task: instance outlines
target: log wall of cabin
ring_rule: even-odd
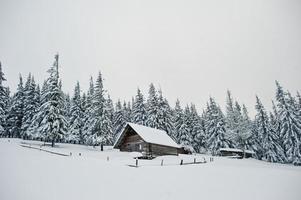
[[[125,137],[122,142],[120,146],[120,151],[126,151],[133,152],[131,151],[142,152],[146,150],[146,148],[147,144],[144,142],[142,138],[131,129],[129,129],[125,136]]]
[[[154,157],[164,155],[178,155],[178,148],[166,146],[155,144],[149,144],[150,146],[150,154]]]

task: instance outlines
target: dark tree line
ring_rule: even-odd
[[[9,89],[3,84],[6,80],[0,62],[0,135],[7,137],[14,137],[51,142],[53,146],[57,141],[91,145],[112,145],[128,121],[155,128],[164,130],[178,143],[196,152],[218,154],[219,149],[228,147],[254,151],[258,159],[273,162],[301,164],[301,97],[299,93],[295,96],[285,89],[276,81],[276,91],[272,111],[267,111],[257,95],[255,99],[256,115],[254,119],[250,118],[246,107],[233,99],[231,92],[227,90],[226,101],[226,112],[223,111],[214,98],[210,97],[206,106],[202,113],[198,113],[196,106],[192,104],[182,107],[178,99],[173,108],[164,96],[161,90],[157,90],[153,84],[150,85],[147,97],[138,89],[131,102],[119,100],[114,104],[103,84],[102,73],[98,74],[95,82],[91,76],[89,90],[83,93],[79,82],[76,83],[72,97],[62,91],[62,82],[59,75],[59,56],[55,55],[54,63],[48,70],[48,77],[41,87],[35,82],[33,74],[29,74],[24,84],[20,74],[17,90],[14,94],[10,95]]]

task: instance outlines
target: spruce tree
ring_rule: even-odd
[[[158,127],[156,128],[166,131],[168,135],[171,135],[173,130],[172,115],[172,110],[166,98],[163,97],[162,92],[163,91],[159,90],[158,103],[158,117],[157,119],[158,123]]]
[[[24,89],[24,115],[22,121],[22,128],[21,137],[24,139],[28,139],[30,138],[28,134],[27,135],[27,131],[31,124],[34,116],[36,113],[38,109],[40,104],[38,87],[35,83],[34,78],[31,74],[29,74],[26,81]]]
[[[193,147],[195,151],[199,153],[204,147],[204,135],[201,118],[198,114],[196,108],[194,104],[191,104],[190,109],[190,119],[191,121],[190,126],[191,126],[190,128],[192,140],[192,147]]]
[[[220,148],[225,148],[230,147],[230,142],[226,136],[226,129],[225,118],[219,106],[218,106],[213,98],[210,98],[207,110],[205,123],[206,135],[207,136],[206,141],[208,150],[214,155],[218,154]]]
[[[174,130],[172,136],[173,140],[174,138],[178,144],[180,143],[181,129],[182,125],[184,122],[184,115],[182,107],[181,109],[180,101],[177,99],[174,111],[173,112],[173,126]]]
[[[73,96],[71,101],[70,116],[70,120],[69,125],[70,125],[68,133],[67,141],[69,142],[78,143],[84,143],[83,126],[83,115],[82,101],[80,93],[80,85],[78,81],[75,87]]]
[[[125,126],[126,125],[126,121],[124,117],[123,109],[120,100],[118,100],[116,104],[115,109],[113,123],[113,135],[114,141],[115,141],[117,137],[121,134],[121,132]]]
[[[20,74],[19,81],[17,91],[14,95],[12,99],[12,102],[9,109],[7,119],[7,130],[10,135],[14,137],[18,137],[18,139],[21,135],[22,119],[23,119],[24,95],[23,80],[21,75]]]
[[[111,139],[111,134],[112,130],[110,129],[110,125],[109,114],[107,110],[106,100],[104,96],[105,91],[104,90],[103,85],[103,81],[101,73],[99,72],[98,78],[97,78],[93,96],[92,97],[91,112],[91,116],[86,123],[88,134],[88,142],[89,144],[94,146],[102,144],[102,145],[107,144],[111,144],[112,140]]]
[[[83,131],[84,143],[87,144],[89,143],[89,129],[88,122],[92,117],[92,100],[94,93],[94,82],[92,77],[90,77],[90,81],[89,88],[87,92],[86,98],[83,109],[84,109],[84,113],[83,122],[84,126],[83,127]]]
[[[257,135],[256,135],[258,146],[257,154],[258,158],[272,162],[282,161],[281,154],[280,156],[281,149],[280,145],[277,143],[277,139],[278,139],[274,129],[264,107],[261,102],[259,98],[256,96],[256,104],[255,108],[257,112],[257,113],[255,117],[255,123],[257,130]]]
[[[104,108],[103,119],[102,117],[103,121],[102,129],[103,131],[103,144],[108,145],[113,145],[114,140],[113,131],[112,110],[113,112],[110,98],[109,98],[105,100]]]
[[[190,111],[188,106],[186,106],[183,113],[182,112],[182,117],[181,122],[182,120],[182,124],[179,124],[178,134],[179,140],[179,144],[180,144],[185,148],[189,150],[193,150],[192,147],[192,141],[190,121]]]
[[[280,134],[282,138],[283,142],[283,146],[285,153],[287,162],[292,163],[297,165],[301,164],[301,149],[300,144],[301,136],[300,138],[301,128],[301,120],[300,115],[296,107],[295,100],[291,96],[289,92],[284,92],[283,89],[276,80],[277,91],[276,89],[276,98],[279,117],[280,123]]]
[[[0,61],[0,135],[1,135],[5,134],[6,124],[6,119],[7,109],[9,101],[9,92],[8,88],[4,87],[2,82],[7,80],[4,78],[4,74],[2,70],[2,66]]]
[[[146,125],[153,128],[157,128],[159,127],[158,116],[159,109],[158,106],[158,97],[157,92],[153,84],[151,82],[149,89],[149,93],[147,101],[147,116]]]
[[[135,97],[133,105],[132,116],[133,123],[139,124],[142,125],[146,125],[147,116],[145,104],[143,95],[138,87],[137,92],[136,97]]]
[[[264,144],[265,150],[264,159],[270,162],[278,162],[283,163],[285,160],[285,155],[282,147],[280,144],[280,139],[277,132],[278,126],[277,127],[278,122],[274,114],[272,113],[270,113],[269,122],[269,129],[268,134],[264,141],[265,146]]]
[[[63,114],[64,102],[64,95],[61,90],[59,84],[59,70],[58,72],[59,64],[59,57],[58,53],[55,57],[55,61],[52,67],[48,71],[49,77],[44,85],[43,90],[43,94],[41,100],[42,104],[39,109],[39,112],[35,116],[33,120],[34,122],[29,130],[38,133],[38,137],[42,137],[46,141],[50,141],[53,148],[56,142],[59,141],[63,138],[66,133],[67,129],[67,122]]]

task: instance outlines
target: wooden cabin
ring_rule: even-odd
[[[144,126],[131,123],[128,123],[119,136],[114,144],[114,148],[121,150],[119,151],[134,152],[141,152],[144,158],[153,158],[157,156],[166,155],[177,155],[180,153],[185,153],[184,149],[179,145],[170,137],[169,137],[165,131]]]
[[[220,148],[219,152],[220,156],[235,158],[249,158],[254,156],[255,152],[250,150],[244,150],[244,151],[240,149],[230,148]]]

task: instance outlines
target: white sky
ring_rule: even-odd
[[[103,74],[105,87],[109,92],[113,100],[122,99],[130,100],[139,86],[146,95],[150,81],[162,89],[164,94],[173,106],[177,97],[184,104],[194,101],[199,109],[203,108],[210,95],[214,97],[223,108],[228,87],[239,101],[246,104],[252,114],[254,114],[255,94],[259,95],[266,106],[270,108],[270,101],[274,97],[275,87],[274,80],[278,79],[284,87],[294,93],[301,88],[301,0],[231,0],[227,1],[221,0],[154,0],[150,1],[136,0],[84,0],[80,1],[70,0],[19,0],[0,0],[0,59],[10,88],[15,91],[19,72],[25,76],[31,71],[40,83],[47,75],[46,71],[52,63],[54,54],[59,51],[61,58],[61,74],[64,90],[72,92],[77,80],[79,80],[84,91],[88,88],[90,74],[96,76],[100,69]]]

